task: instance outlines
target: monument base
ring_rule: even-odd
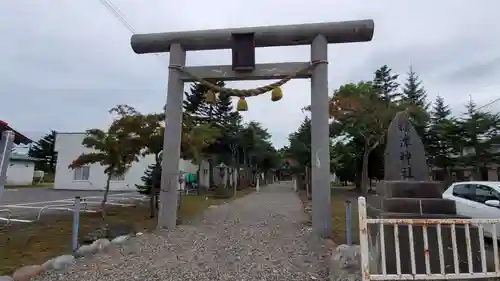
[[[396,181],[383,181],[377,184],[376,191],[377,189],[377,194],[387,198],[442,198],[442,194],[445,188],[444,183],[440,182],[432,181],[411,181],[400,180]]]
[[[457,215],[455,201],[441,198],[444,186],[441,182],[421,181],[384,181],[377,186],[378,196],[372,196],[368,201],[367,213],[369,217],[387,219],[467,219],[467,217]],[[412,225],[413,239],[410,241],[408,224],[400,224],[398,228],[399,257],[401,273],[406,274],[412,274],[410,245],[413,245],[414,253],[415,269],[417,274],[426,274],[426,255],[428,256],[431,273],[441,273],[439,246],[436,224],[428,224]],[[470,242],[466,242],[466,226],[458,223],[455,227],[456,233],[456,242],[459,270],[461,272],[469,272],[468,263],[468,252],[469,248],[472,255],[472,266],[474,272],[481,272],[480,238],[477,227],[469,226],[470,236]],[[396,242],[394,234],[394,225],[385,225],[383,238],[385,247],[386,269],[387,274],[396,274],[397,265],[396,248]],[[451,231],[452,225],[441,224],[441,240],[445,273],[455,273],[453,248]],[[369,229],[371,242],[375,249],[381,249],[380,232],[380,225],[371,225]],[[424,228],[427,228],[427,247],[424,247]],[[488,268],[493,266],[491,260],[487,259]],[[380,259],[377,269],[381,271]]]

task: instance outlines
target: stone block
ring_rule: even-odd
[[[18,269],[14,272],[12,276],[15,281],[27,281],[36,276],[40,274],[43,270],[42,266],[38,265],[27,265],[29,266],[24,266]]]
[[[442,194],[444,190],[444,184],[440,182],[428,181],[406,181],[402,180],[400,181],[383,181],[378,184],[376,189],[378,194],[387,198],[442,198]]]
[[[52,263],[52,266],[54,270],[62,270],[72,265],[75,261],[75,260],[74,256],[70,255],[62,255],[55,258],[54,259]]]
[[[361,264],[360,245],[355,245],[349,246],[344,244],[338,246],[333,252],[331,257],[329,270],[330,272],[329,281],[343,281],[348,280],[350,281],[361,280]]]
[[[385,198],[383,201],[383,209],[385,212],[396,213],[405,213],[428,214],[445,214],[456,215],[456,206],[455,201],[451,200],[434,198]]]

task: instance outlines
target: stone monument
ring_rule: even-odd
[[[426,156],[423,144],[415,129],[411,123],[406,112],[398,112],[388,128],[385,156],[385,179],[377,187],[377,195],[368,199],[367,216],[377,218],[406,219],[440,219],[463,218],[456,214],[455,201],[442,199],[442,193],[445,187],[442,183],[429,180],[429,169],[426,162]],[[425,253],[429,254],[431,273],[440,273],[439,248],[436,225],[412,225],[413,241],[410,242],[409,228],[407,224],[399,226],[400,269],[402,274],[412,274],[412,268],[410,254],[410,244],[413,244],[415,255],[415,274],[426,274]],[[372,225],[370,229],[371,244],[376,245],[374,249],[380,249],[380,239],[385,239],[386,269],[387,274],[396,274],[397,270],[395,250],[394,225],[384,225],[384,237],[379,236],[379,225]],[[451,227],[447,225],[441,225],[442,242],[446,273],[454,272],[454,265],[452,248]],[[464,225],[456,225],[456,238],[460,263],[460,272],[468,272],[467,253]],[[479,241],[477,229],[470,227],[470,234],[471,240],[469,245],[473,250],[473,267],[476,272],[481,270],[480,256],[478,250]],[[428,234],[428,248],[424,248],[424,227]],[[376,268],[382,270],[380,263]]]
[[[398,112],[388,127],[387,143],[384,160],[384,180],[408,180],[425,181],[429,180],[429,174],[424,147],[422,142],[415,129],[411,124],[405,112]]]

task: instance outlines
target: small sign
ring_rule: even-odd
[[[232,34],[232,69],[237,72],[252,72],[255,68],[255,48],[254,33],[243,33],[239,34]]]

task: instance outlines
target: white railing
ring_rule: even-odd
[[[498,252],[497,233],[496,225],[500,223],[500,219],[371,219],[367,217],[366,200],[363,196],[358,198],[361,263],[362,280],[445,280],[460,279],[493,278],[500,277],[500,269]],[[396,264],[396,274],[387,274],[385,238],[384,231],[385,225],[393,225],[394,237],[394,252]],[[402,273],[401,264],[400,227],[406,227],[408,231],[409,255],[411,268],[411,273]],[[429,226],[435,227],[439,259],[439,273],[432,273],[429,250],[429,241],[428,230]],[[449,273],[445,264],[445,258],[443,246],[442,224],[451,228],[451,248],[453,256],[453,272]],[[479,239],[479,250],[481,262],[481,271],[474,271],[470,229],[470,225],[477,226]],[[494,270],[488,271],[484,235],[485,225],[489,227],[493,242],[493,248]],[[457,243],[466,243],[468,272],[460,272],[459,253]],[[369,225],[378,225],[378,232],[377,239],[378,246],[375,252],[377,257],[373,259],[374,253],[370,253],[370,240]],[[417,273],[415,251],[424,251],[425,273]],[[423,249],[415,249],[414,232],[413,226],[422,227]],[[456,225],[464,226],[465,236],[465,241],[457,241]],[[380,272],[371,273],[369,269],[380,268]],[[408,253],[403,253],[404,258],[408,258]]]

